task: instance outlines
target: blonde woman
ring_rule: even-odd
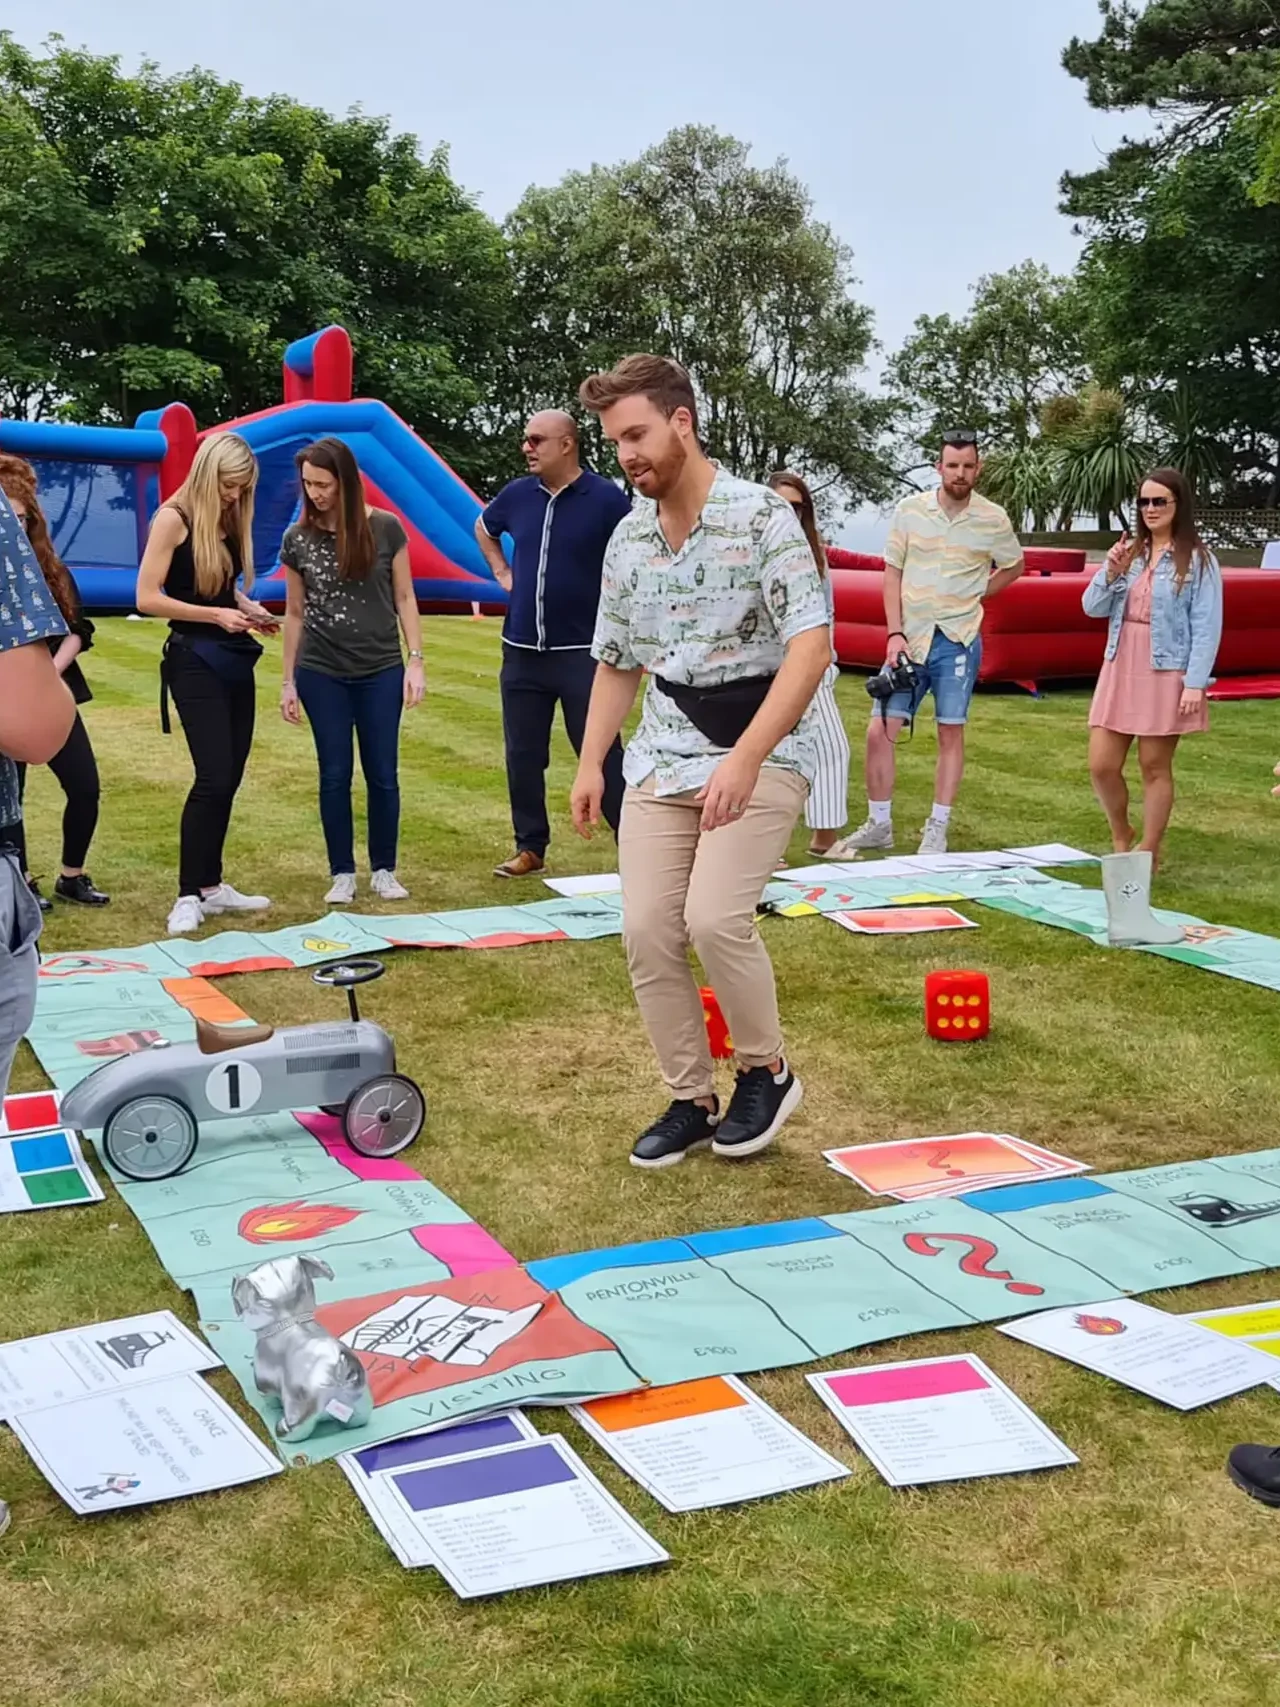
[[[222,854],[232,808],[252,743],[255,705],[254,667],[262,651],[254,632],[274,633],[279,625],[248,593],[253,578],[252,523],[258,464],[248,446],[233,434],[221,434],[204,440],[183,486],[157,511],[139,570],[136,601],[141,613],[167,619],[171,630],[162,659],[162,725],[168,733],[167,699],[173,695],[196,773],[181,818],[178,898],[167,920],[171,936],[195,931],[206,916],[268,908],[266,896],[244,896],[222,878]]]
[[[813,707],[816,717],[817,767],[806,807],[806,824],[812,833],[809,854],[824,858],[835,845],[848,818],[848,794],[850,763],[850,747],[833,691],[839,674],[834,658],[834,600],[825,551],[817,528],[814,502],[806,482],[791,470],[780,470],[768,476],[768,485],[792,507],[810,546],[822,581],[833,631],[833,660],[814,697]]]

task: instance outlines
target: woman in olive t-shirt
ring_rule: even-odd
[[[353,734],[358,742],[368,801],[368,848],[373,892],[381,899],[403,899],[408,893],[395,876],[399,822],[398,746],[401,711],[419,704],[425,688],[420,623],[405,531],[396,515],[367,506],[357,462],[343,441],[327,437],[297,454],[304,499],[302,518],[284,533],[280,560],[288,572],[281,710],[286,722],[299,723],[305,710],[315,742],[319,767],[319,805],[333,883],[325,899],[333,905],[352,902],[356,886],[352,812]],[[408,647],[407,667],[401,657],[400,628]]]

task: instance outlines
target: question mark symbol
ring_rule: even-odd
[[[998,1248],[992,1241],[972,1235],[955,1233],[941,1233],[933,1234],[909,1233],[904,1236],[904,1244],[913,1254],[930,1257],[939,1256],[943,1243],[954,1242],[966,1245],[969,1249],[959,1262],[960,1272],[971,1276],[1003,1282],[1010,1293],[1027,1296],[1042,1296],[1045,1290],[1037,1285],[1015,1281],[1010,1271],[993,1270],[989,1266],[998,1256]]]
[[[942,1171],[950,1178],[964,1178],[966,1170],[962,1168],[946,1167],[946,1161],[951,1153],[947,1146],[936,1146],[928,1154],[927,1167],[932,1170]],[[917,1158],[926,1153],[918,1146],[910,1153]]]

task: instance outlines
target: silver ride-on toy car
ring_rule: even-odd
[[[396,1071],[394,1042],[380,1026],[359,1016],[354,988],[381,976],[386,968],[378,960],[360,959],[316,969],[315,982],[347,991],[350,1023],[315,1023],[279,1029],[263,1024],[220,1025],[196,1018],[197,1040],[176,1045],[165,1040],[100,1066],[65,1095],[60,1119],[71,1128],[100,1132],[104,1155],[119,1172],[137,1181],[159,1181],[181,1171],[197,1148],[200,1121],[320,1107],[340,1118],[344,1136],[353,1149],[370,1158],[394,1157],[418,1138],[426,1119],[425,1095],[414,1081]]]

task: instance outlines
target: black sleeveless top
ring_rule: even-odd
[[[236,609],[236,583],[242,568],[238,540],[229,536],[223,536],[232,563],[230,576],[216,594],[206,595],[197,590],[194,556],[189,518],[177,510],[188,529],[186,538],[174,549],[163,587],[165,593],[176,600],[204,607]],[[212,631],[207,623],[170,619],[169,626],[174,633],[209,637]]]

